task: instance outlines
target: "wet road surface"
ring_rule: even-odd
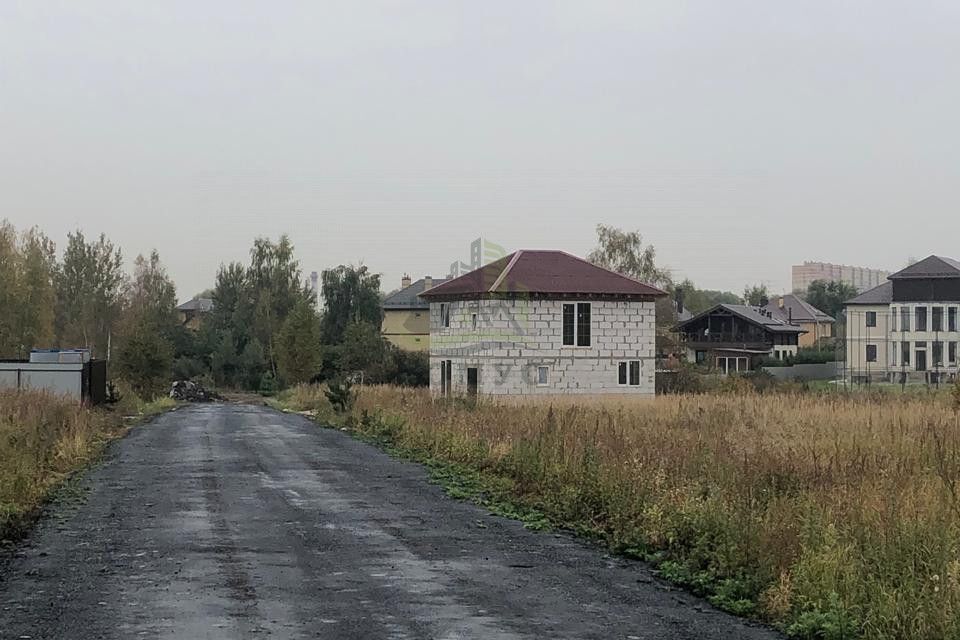
[[[73,505],[53,507],[26,541],[0,559],[0,638],[85,639],[90,638],[237,639],[241,638],[418,639],[539,639],[574,638],[771,640],[780,636],[712,609],[709,604],[660,583],[644,565],[616,558],[564,534],[536,533],[473,505],[448,499],[420,466],[399,461],[338,431],[320,428],[303,418],[253,406],[213,404],[184,407],[137,428],[110,450],[103,464],[83,477],[84,498]]]

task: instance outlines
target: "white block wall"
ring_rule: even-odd
[[[566,346],[562,345],[563,303],[577,304],[578,300],[474,300],[450,302],[450,327],[441,327],[440,303],[431,303],[430,320],[430,371],[432,392],[439,393],[441,389],[441,360],[451,360],[453,393],[465,393],[467,389],[467,368],[478,368],[480,393],[497,395],[603,393],[655,395],[655,303],[651,301],[578,301],[591,303],[591,343],[589,347]],[[618,385],[618,362],[639,360],[641,364],[640,386]],[[549,367],[548,382],[545,386],[537,385],[537,369],[541,366]],[[477,317],[476,329],[473,323],[474,313]]]

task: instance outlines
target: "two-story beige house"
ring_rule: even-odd
[[[430,387],[436,395],[467,394],[478,395],[623,394],[653,396],[655,391],[655,300],[666,294],[659,289],[605,269],[562,251],[522,250],[426,291],[420,296],[430,302]]]
[[[790,324],[797,326],[804,331],[799,337],[798,347],[816,347],[822,339],[832,337],[835,321],[833,317],[810,304],[795,294],[784,294],[777,297],[767,305],[764,309]]]
[[[442,284],[447,279],[437,279],[427,276],[414,282],[406,274],[401,281],[401,289],[385,298],[382,304],[383,316],[381,331],[384,338],[399,348],[410,351],[428,351],[430,343],[429,312],[429,303],[420,298],[420,294],[438,284]]]
[[[889,281],[846,302],[847,325],[846,332],[846,374],[853,382],[864,382],[876,380],[897,381],[941,382],[954,379],[958,370],[958,347],[960,340],[960,262],[949,258],[931,256],[889,276]]]

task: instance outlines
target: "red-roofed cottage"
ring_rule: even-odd
[[[522,250],[424,292],[421,296],[430,303],[430,365],[431,389],[438,394],[525,394],[618,393],[653,396],[655,388],[655,300],[665,292],[560,251]]]

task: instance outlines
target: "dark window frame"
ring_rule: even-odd
[[[640,360],[618,361],[618,386],[641,386],[642,365]]]
[[[866,322],[866,327],[872,328],[877,326],[877,311],[867,311],[865,320]]]
[[[587,347],[591,346],[591,322],[592,310],[591,303],[577,303],[576,316],[576,346],[581,347]]]
[[[576,305],[572,303],[564,303],[562,306],[562,344],[565,346],[574,346],[576,341],[576,328],[575,313]]]
[[[867,344],[865,347],[866,362],[871,363],[877,362],[878,354],[878,349],[876,344]]]
[[[442,328],[450,328],[450,303],[440,303],[440,324]]]

